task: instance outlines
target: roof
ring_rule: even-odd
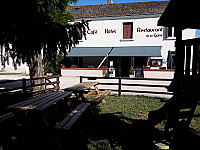
[[[165,9],[169,2],[167,1],[152,1],[150,2],[145,2],[127,3],[122,3],[110,4],[94,5],[76,6],[70,6],[68,7],[68,11],[73,13],[74,14],[76,19],[85,18],[103,17],[118,16],[136,15],[147,14],[159,14],[163,13]]]
[[[179,27],[183,29],[188,28],[200,29],[200,20],[195,16],[198,16],[199,12],[199,8],[198,1],[196,0],[182,1],[184,0],[171,0],[165,11],[164,11],[159,20],[158,23],[159,26],[168,26]]]

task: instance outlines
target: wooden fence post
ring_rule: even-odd
[[[84,76],[80,76],[80,83],[82,83],[83,77]]]
[[[118,92],[118,96],[121,97],[121,77],[119,77],[119,83]]]
[[[44,92],[47,92],[47,77],[44,78],[45,84],[44,82],[45,89],[44,87]]]
[[[22,80],[23,95],[23,96],[25,99],[27,95],[26,86],[26,79],[24,77]]]
[[[60,88],[59,83],[60,83],[59,76],[57,78],[57,90],[58,92]]]

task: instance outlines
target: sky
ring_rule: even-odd
[[[107,2],[107,0],[80,0],[74,5],[75,4],[71,4],[71,6],[75,6],[86,5],[91,5],[106,4]],[[165,0],[113,0],[113,3],[124,3],[139,2],[154,1],[167,1]]]

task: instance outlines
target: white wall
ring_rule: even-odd
[[[79,47],[109,47],[130,46],[161,46],[162,44],[163,36],[162,38],[163,31],[162,33],[162,27],[157,26],[157,22],[159,18],[147,18],[143,19],[137,19],[117,20],[111,20],[91,21],[89,24],[90,30],[87,35],[87,40],[83,39],[83,43],[82,41],[78,46]],[[133,22],[133,40],[123,40],[123,22]],[[143,31],[139,32],[139,29],[147,29],[145,28],[156,30],[160,29],[161,31],[145,32]],[[110,31],[110,33],[105,33],[106,31]],[[155,37],[159,35],[161,35],[159,37]]]
[[[166,38],[166,29],[165,27],[157,26],[157,23],[159,19],[159,17],[154,18],[154,17],[150,18],[131,19],[107,20],[99,20],[91,21],[89,24],[90,30],[87,35],[87,40],[83,39],[77,47],[111,47],[132,46],[161,46],[161,54],[164,59],[163,62],[166,62],[167,60],[168,51],[171,50],[171,51],[175,51],[175,37],[170,38]],[[126,22],[133,22],[133,40],[123,40],[123,23]],[[183,39],[188,39],[195,38],[195,34],[196,30],[194,29],[187,29],[183,31]],[[111,32],[109,33],[104,33],[109,30]],[[162,66],[166,67],[167,63]]]
[[[9,57],[9,62],[8,60],[9,64],[6,62],[5,67],[5,69],[2,65],[1,58],[0,61],[0,71],[6,73],[18,73],[29,74],[29,66],[28,68],[27,63],[21,63],[21,65],[17,65],[17,69],[15,70],[14,68],[13,61],[11,57]],[[11,43],[10,46],[11,48]],[[4,48],[3,49],[4,51]]]
[[[103,77],[107,75],[108,75],[108,69],[61,69],[61,75],[64,77],[71,77],[84,76],[99,77]],[[115,72],[115,71],[114,69],[113,76],[114,78]]]

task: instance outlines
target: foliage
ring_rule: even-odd
[[[57,75],[61,73],[59,72],[60,70],[61,64],[60,63],[63,59],[62,54],[57,54],[56,61],[57,62],[53,62],[51,61],[45,60],[44,65],[44,71],[45,75],[47,73],[53,73],[53,75]]]
[[[132,75],[134,75],[134,68],[131,66],[129,70],[129,74]]]
[[[13,60],[15,69],[17,66],[17,64],[27,62],[31,70],[37,68],[34,61],[35,60],[34,56],[39,56],[43,52],[43,57],[49,61],[55,62],[58,51],[65,54],[70,50],[72,46],[74,46],[79,43],[78,41],[80,37],[77,28],[82,31],[82,34],[85,35],[86,30],[88,23],[84,21],[77,23],[73,24],[68,24],[69,21],[73,21],[73,16],[66,11],[67,9],[68,3],[73,3],[78,1],[76,0],[37,0],[21,1],[11,0],[9,1],[4,1],[0,2],[2,7],[5,8],[0,10],[1,17],[0,28],[0,37],[1,59],[4,67],[6,62],[9,63],[8,59],[10,55]]]
[[[66,10],[66,5],[67,7],[69,3],[75,3],[79,0],[38,0],[37,3],[38,4],[38,8],[37,8],[39,12],[45,14],[50,17],[53,22],[58,22],[56,23],[64,24],[68,23],[69,20],[73,20],[74,18],[74,16]]]

